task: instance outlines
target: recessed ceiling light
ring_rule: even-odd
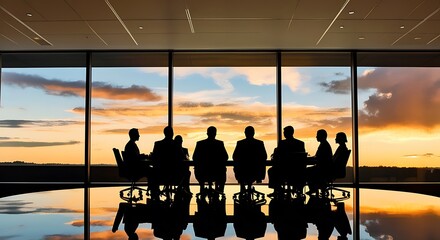
[[[26,13],[26,16],[31,17],[33,16],[32,13]]]
[[[399,29],[404,29],[406,27],[403,25],[399,27],[401,28]]]
[[[143,30],[144,29],[143,26],[139,26],[138,29]]]
[[[352,15],[356,12],[354,11],[349,11],[348,14],[350,15]]]
[[[357,38],[360,40],[364,40],[366,38],[362,36],[361,36]]]
[[[40,37],[35,37],[32,39],[36,40],[40,40]]]
[[[345,27],[342,25],[338,28],[343,29]]]
[[[414,40],[421,40],[423,38],[419,37],[415,37]]]

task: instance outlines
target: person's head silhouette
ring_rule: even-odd
[[[140,136],[138,129],[134,128],[133,128],[129,130],[129,134],[130,140],[134,141],[138,141]]]
[[[317,131],[317,133],[316,138],[318,142],[321,142],[326,140],[327,138],[327,132],[323,129],[321,129]]]
[[[245,133],[246,138],[248,138],[249,139],[254,137],[255,133],[255,131],[253,127],[251,126],[247,126],[245,129],[244,133]]]
[[[208,138],[211,139],[215,139],[217,131],[217,130],[214,126],[210,126],[209,128],[208,126],[207,132]]]
[[[292,139],[293,137],[294,132],[294,128],[291,126],[286,126],[283,130],[283,134],[286,139]]]
[[[176,135],[174,139],[174,141],[178,144],[176,145],[182,146],[183,142],[183,139],[181,135]]]
[[[165,136],[165,138],[170,139],[170,138],[172,139],[174,135],[174,134],[173,130],[171,126],[168,126],[164,128],[163,132]]]
[[[335,142],[339,144],[345,144],[347,142],[347,138],[345,133],[343,132],[338,132],[336,135]]]

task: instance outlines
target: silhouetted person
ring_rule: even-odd
[[[226,163],[228,159],[228,155],[224,146],[223,141],[215,139],[217,131],[216,127],[210,126],[207,130],[208,138],[197,142],[193,157],[194,164],[195,176],[199,183],[200,187],[200,191],[203,192],[205,182],[211,183],[215,183],[215,189],[223,193],[226,180]]]
[[[181,147],[182,151],[183,151],[184,157],[185,160],[189,160],[189,153],[188,149],[183,147],[183,139],[181,135],[176,135],[174,138],[174,140],[179,147]]]
[[[331,175],[332,167],[332,162],[333,156],[331,147],[327,140],[327,133],[323,128],[317,131],[316,139],[320,143],[314,157],[312,157],[312,161],[316,163],[316,165],[310,168],[310,172],[309,177],[310,177],[309,182],[310,191],[315,192],[319,188],[324,188],[326,183],[328,182]]]
[[[183,147],[183,139],[181,135],[176,135],[174,139],[175,143],[176,143],[178,148],[180,148],[183,153],[183,161],[189,161],[189,153],[188,149]],[[183,164],[182,167],[182,171],[184,171],[185,175],[184,173],[183,185],[184,189],[188,192],[190,192],[189,183],[189,179],[191,172],[190,174],[189,165],[187,164]]]
[[[153,197],[157,196],[158,187],[159,183],[174,185],[183,183],[183,180],[186,179],[185,175],[186,173],[183,165],[184,158],[185,158],[181,148],[173,139],[174,134],[173,130],[170,126],[166,126],[163,131],[165,138],[162,140],[155,142],[153,150],[152,155],[153,164],[155,169],[155,178],[157,187],[152,190]]]
[[[273,166],[268,170],[269,182],[269,187],[275,189],[277,192],[281,186],[286,179],[287,175],[292,174],[293,171],[295,174],[304,175],[305,167],[305,162],[300,161],[293,156],[299,153],[305,155],[305,145],[303,141],[294,138],[294,129],[291,125],[284,128],[283,133],[285,139],[280,141],[278,147],[274,149],[274,152],[272,156]],[[285,165],[292,168],[286,169]]]
[[[123,158],[124,156],[124,161],[127,165],[130,170],[135,176],[144,177],[151,177],[152,168],[150,162],[146,161],[149,155],[142,154],[139,149],[136,143],[139,140],[140,136],[138,129],[133,128],[129,130],[129,135],[130,139],[125,146],[124,153]]]
[[[267,154],[264,146],[264,142],[260,140],[254,138],[255,131],[252,126],[245,127],[245,134],[246,138],[237,142],[237,144],[233,154],[235,176],[241,187],[241,191],[244,191],[246,185],[250,185],[254,182],[261,182],[265,178]]]
[[[339,145],[335,152],[333,156],[333,161],[341,156],[341,155],[346,154],[346,153],[348,150],[347,145],[346,147],[347,138],[345,133],[343,132],[338,132],[336,135],[335,142]]]

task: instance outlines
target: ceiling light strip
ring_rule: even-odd
[[[346,0],[346,1],[341,8],[335,17],[327,28],[317,42],[316,44],[317,46],[324,37],[331,27],[336,20],[348,4],[350,1],[351,0]]]
[[[106,45],[108,46],[110,44],[106,43],[106,42],[95,30],[91,27],[87,21],[85,21],[86,24],[93,33]]]
[[[381,0],[375,4],[363,19],[364,19],[364,20],[368,18],[369,16],[378,6],[379,5],[381,4],[383,0]]]
[[[411,29],[396,40],[390,45],[392,46],[402,39],[404,37],[414,30],[430,18],[438,12],[440,11],[440,8],[437,8],[436,10],[429,15],[415,26]]]
[[[440,37],[440,34],[438,35],[428,42],[426,45],[428,45],[435,41],[436,40]]]
[[[108,6],[120,23],[124,28],[136,45],[139,45],[131,33],[128,29],[125,24],[120,17],[108,0],[105,0],[105,1]]]
[[[0,34],[0,35],[8,40],[13,43],[17,45],[18,46],[20,45],[15,41],[8,37],[3,34]]]
[[[2,6],[0,6],[1,9],[10,16],[25,27],[41,39],[45,41],[50,45],[53,46],[53,44],[46,39],[34,30],[29,26],[15,16],[7,10]],[[39,45],[41,44],[37,42],[31,37],[30,37],[17,29],[18,28],[12,27]],[[13,25],[7,24],[11,26]]]
[[[296,5],[292,13],[292,15],[288,25],[287,30],[289,30],[293,22],[293,20],[295,13],[300,1],[297,1]]]
[[[40,44],[37,42],[31,37],[26,34],[20,30],[18,29],[14,26],[8,22],[6,21],[4,21],[5,23],[18,32],[24,36],[32,41],[37,44]]]
[[[185,11],[190,28],[191,32],[191,33],[195,33],[195,31],[193,25],[192,20],[189,9],[187,8],[186,7]]]

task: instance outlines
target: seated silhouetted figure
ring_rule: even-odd
[[[153,161],[153,165],[155,170],[155,182],[156,188],[152,190],[153,197],[157,197],[158,186],[159,184],[170,185],[185,185],[183,181],[189,180],[188,174],[185,170],[185,166],[184,162],[183,162],[185,158],[181,148],[173,139],[174,134],[173,130],[170,126],[164,127],[164,131],[165,139],[155,142],[153,150],[151,157]]]
[[[346,165],[346,161],[345,163],[342,163],[337,161],[344,160],[345,160],[349,150],[346,145],[347,139],[346,134],[343,132],[338,132],[335,138],[335,142],[339,145],[334,154],[332,160],[332,178],[346,177],[345,176],[345,168],[337,168],[341,165]]]
[[[246,138],[237,142],[237,144],[233,154],[234,166],[234,170],[235,176],[241,187],[241,191],[244,191],[246,185],[250,185],[254,182],[261,182],[265,177],[266,167],[267,154],[264,146],[264,142],[260,140],[254,138],[255,131],[252,126],[245,127],[245,134]]]
[[[332,150],[330,145],[327,140],[327,133],[323,128],[317,131],[316,139],[320,143],[314,157],[310,160],[315,163],[315,166],[308,168],[308,182],[311,193],[316,192],[318,188],[322,189],[325,188],[325,184],[330,180],[332,169]]]
[[[195,176],[199,183],[201,192],[205,191],[204,190],[204,185],[206,182],[211,183],[215,183],[215,190],[222,192],[224,191],[224,187],[226,180],[226,163],[228,159],[228,155],[224,146],[223,141],[215,139],[217,131],[216,127],[210,126],[207,130],[208,138],[197,142],[193,156]]]
[[[138,177],[145,177],[149,178],[152,173],[152,169],[151,162],[147,161],[148,155],[142,154],[139,149],[136,143],[139,140],[140,136],[138,129],[133,128],[129,130],[129,135],[130,139],[125,146],[123,158],[124,158],[124,162],[128,168],[135,178]]]
[[[183,144],[183,139],[181,135],[176,135],[174,139],[174,140],[177,145],[177,147],[181,149],[183,153],[183,161],[189,161],[189,153],[188,149],[182,146]],[[190,172],[189,168],[189,164],[183,164],[182,169],[182,171],[186,172],[186,173],[183,180],[183,185],[184,189],[188,192],[190,192],[189,183]]]
[[[291,181],[296,181],[299,183],[295,187],[299,189],[302,185],[303,180],[302,179],[305,173],[305,160],[303,159],[306,155],[304,142],[295,138],[294,137],[294,129],[291,125],[284,128],[283,134],[285,138],[284,140],[281,140],[277,148],[275,148],[272,156],[273,166],[268,170],[269,182],[269,187],[274,189],[276,193],[280,189],[283,183]]]

